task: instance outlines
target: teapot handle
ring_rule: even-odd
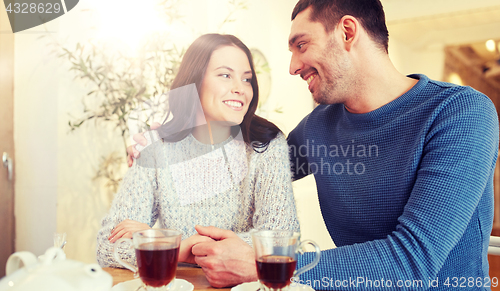
[[[21,251],[15,253],[10,256],[9,257],[6,264],[6,274],[7,276],[18,270],[22,267],[28,268],[37,264],[37,257],[33,254],[30,252],[25,251]]]

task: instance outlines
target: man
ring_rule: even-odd
[[[493,216],[493,171],[498,151],[498,120],[495,108],[488,98],[473,89],[430,80],[424,75],[403,76],[394,68],[387,54],[388,35],[383,10],[379,0],[300,0],[293,11],[289,47],[292,54],[289,72],[306,80],[313,97],[319,104],[288,136],[294,180],[314,173],[322,213],[329,232],[338,248],[323,251],[319,265],[301,276],[300,282],[316,289],[343,290],[427,290],[446,290],[456,287],[477,290],[489,290],[487,251]],[[253,253],[234,233],[212,227],[197,227],[199,234],[211,237],[216,241],[193,245],[192,250],[196,262],[201,265],[212,285],[222,287],[256,279]],[[313,257],[306,253],[298,257],[298,268],[308,263]]]
[[[300,0],[294,10],[289,44],[292,55],[290,73],[299,75],[308,82],[313,97],[320,105],[298,125],[288,137],[295,179],[311,173],[315,175],[320,205],[326,226],[338,248],[322,252],[320,265],[300,278],[305,282],[321,279],[320,289],[360,289],[367,290],[385,288],[416,290],[447,290],[460,285],[464,278],[474,278],[466,288],[478,290],[489,284],[487,250],[493,215],[493,172],[498,151],[498,120],[494,106],[487,97],[472,89],[434,81],[422,75],[403,76],[394,68],[387,54],[388,35],[381,3],[375,0],[341,1]],[[299,261],[299,267],[309,258],[306,253]],[[308,151],[298,149],[306,143]]]

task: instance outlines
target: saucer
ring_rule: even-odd
[[[142,281],[139,279],[134,279],[127,281],[123,282],[116,285],[111,288],[111,291],[135,291],[142,285]],[[193,284],[183,279],[181,279],[175,278],[172,287],[169,289],[172,291],[192,291],[194,288]]]
[[[254,291],[259,290],[261,284],[257,281],[254,282],[250,282],[241,284],[236,286],[231,289],[231,291]],[[296,283],[289,285],[288,291],[314,291],[314,290],[311,286]]]

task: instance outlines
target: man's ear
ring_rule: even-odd
[[[359,36],[361,27],[359,21],[354,17],[349,15],[345,15],[340,19],[338,26],[339,31],[342,36],[342,42],[346,50],[350,51],[355,43],[358,41]]]

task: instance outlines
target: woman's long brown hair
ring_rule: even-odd
[[[196,110],[195,106],[185,106],[186,99],[181,96],[186,94],[186,90],[174,90],[191,84],[195,84],[197,92],[200,92],[202,81],[210,60],[213,51],[224,46],[234,46],[239,48],[247,55],[252,74],[251,84],[253,91],[253,98],[243,119],[242,123],[238,126],[233,126],[232,131],[233,136],[237,135],[240,127],[245,142],[250,145],[255,151],[262,152],[266,150],[270,141],[276,137],[280,130],[276,125],[265,119],[254,114],[258,105],[259,95],[258,84],[251,53],[247,46],[236,37],[232,35],[210,34],[205,34],[196,39],[189,47],[184,55],[177,74],[172,84],[169,99],[169,113],[166,119],[172,114],[172,118],[158,129],[159,132],[165,141],[172,142],[182,140],[191,132],[194,125]],[[176,134],[172,134],[172,128],[179,129]]]

